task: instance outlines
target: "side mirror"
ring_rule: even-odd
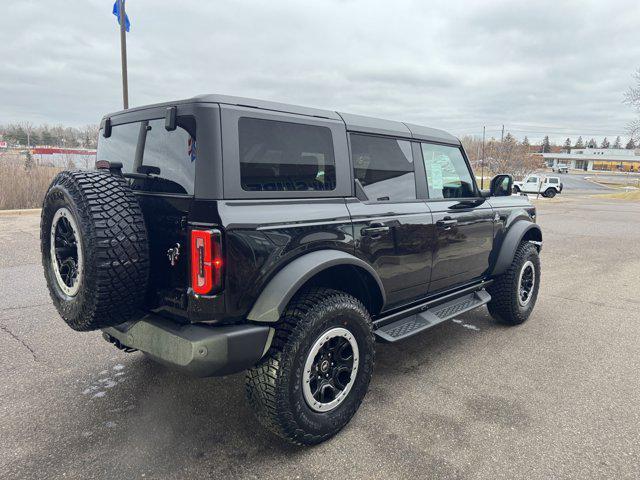
[[[510,196],[512,192],[513,182],[513,176],[506,174],[499,174],[492,178],[490,185],[490,196]]]

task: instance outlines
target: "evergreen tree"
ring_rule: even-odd
[[[578,141],[577,139],[575,146],[574,144],[574,148],[584,148],[585,145],[584,144],[583,140],[581,136],[579,136]]]
[[[548,136],[545,136],[542,143],[541,150],[542,153],[549,153],[551,152],[551,148],[550,141]]]
[[[564,147],[567,153],[570,153],[571,151],[571,142],[570,138],[568,138],[565,140]]]
[[[527,136],[525,136],[522,142],[522,145],[526,146],[528,148],[530,146],[530,142]]]
[[[595,139],[593,138],[591,138],[588,143],[587,146],[587,148],[597,148],[597,143]]]
[[[26,146],[27,144],[28,137],[26,132],[23,128],[22,126],[18,126],[15,130],[13,134],[13,137],[17,144]]]
[[[629,142],[627,143],[625,148],[631,150],[635,149],[636,147],[636,146],[635,142],[633,138],[630,138]]]
[[[49,146],[54,145],[54,138],[47,126],[45,126],[42,131],[41,134],[41,140],[43,145],[45,145]]]
[[[608,137],[604,137],[604,138],[601,144],[601,148],[606,149],[610,148],[610,143],[607,138]]]
[[[30,151],[28,149],[26,153],[25,164],[25,169],[27,170],[31,170],[34,166],[35,165],[34,162],[33,157]]]
[[[613,145],[613,146],[614,149],[618,149],[622,148],[621,143],[621,137],[619,136],[617,136],[615,141]]]

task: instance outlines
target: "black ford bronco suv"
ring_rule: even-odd
[[[534,307],[540,283],[541,229],[537,226],[535,209],[524,196],[511,196],[512,177],[498,174],[487,191],[479,190],[459,139],[443,131],[411,124],[243,98],[207,94],[187,100],[130,109],[105,116],[101,123],[95,171],[63,171],[53,180],[43,204],[41,242],[44,271],[52,299],[63,319],[76,331],[102,330],[105,339],[125,351],[140,350],[154,359],[199,376],[225,375],[246,370],[246,394],[260,422],[278,435],[296,444],[314,444],[328,439],[347,424],[365,396],[374,366],[375,339],[394,343],[484,304],[496,319],[511,326],[526,321]]]

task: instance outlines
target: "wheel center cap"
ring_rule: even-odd
[[[328,370],[330,365],[328,360],[323,360],[320,365],[320,370],[324,373],[326,373]]]

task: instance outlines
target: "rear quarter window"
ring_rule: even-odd
[[[140,175],[139,178],[129,178],[133,189],[143,191],[185,194],[194,194],[195,164],[197,157],[194,122],[191,118],[182,119],[183,124],[172,131],[167,131],[164,126],[164,119],[149,120],[112,126],[111,137],[105,138],[101,133],[98,140],[97,159],[123,163],[123,173]],[[160,174],[143,175],[145,166],[160,168]]]
[[[336,188],[335,162],[332,133],[328,127],[246,117],[241,117],[238,124],[241,186],[244,191],[330,191]]]

